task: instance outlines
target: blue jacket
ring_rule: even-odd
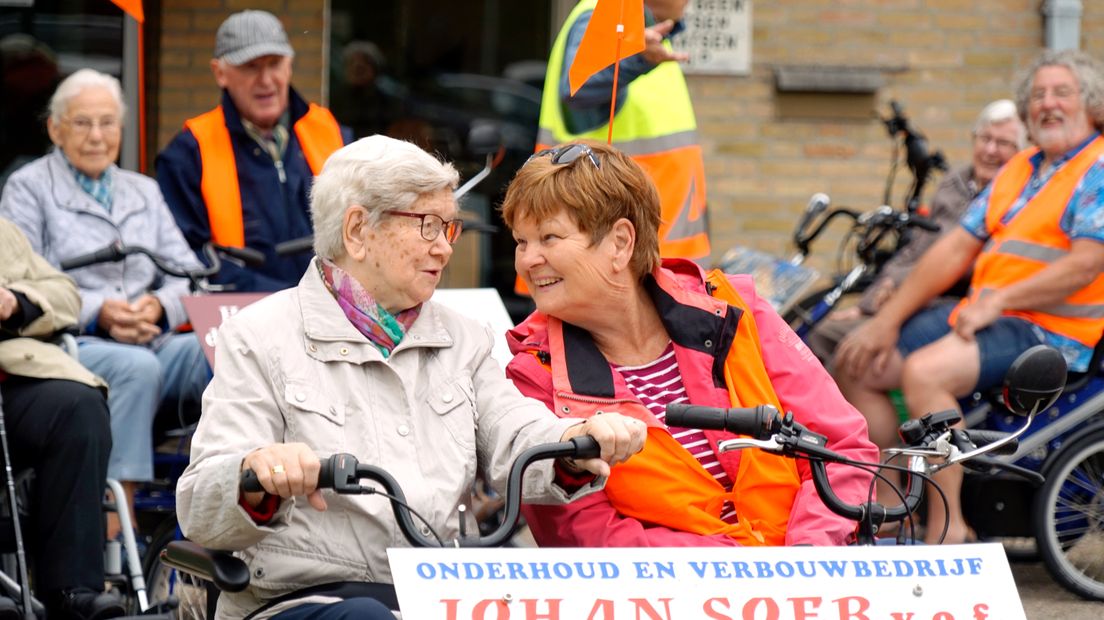
[[[289,140],[284,157],[285,182],[281,182],[279,172],[269,154],[246,133],[240,115],[227,92],[223,91],[222,105],[234,152],[242,198],[242,213],[246,246],[264,253],[265,264],[256,268],[246,267],[225,259],[221,272],[210,280],[215,283],[230,284],[239,292],[280,290],[297,284],[311,259],[309,252],[283,257],[275,255],[275,244],[313,234],[309,212],[309,194],[313,177],[294,131],[289,131]],[[156,158],[156,173],[162,192],[177,223],[191,247],[203,261],[200,248],[212,238],[207,209],[200,189],[202,170],[198,142],[189,129],[183,129]],[[289,89],[290,127],[306,113],[309,104],[293,89]],[[352,141],[351,132],[343,126],[342,132],[345,143]]]

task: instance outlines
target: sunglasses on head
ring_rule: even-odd
[[[577,143],[572,143],[553,148],[545,149],[537,152],[528,158],[526,163],[534,159],[546,156],[551,156],[551,162],[555,165],[569,165],[577,160],[581,157],[586,156],[597,169],[601,168],[600,161],[588,145]]]

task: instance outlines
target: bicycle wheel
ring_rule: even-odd
[[[208,592],[206,583],[167,567],[161,562],[160,553],[171,542],[177,538],[177,522],[175,518],[165,520],[156,531],[148,550],[143,566],[150,603],[153,608],[161,611],[174,620],[206,620],[208,616]]]
[[[1104,600],[1104,431],[1098,431],[1070,445],[1061,447],[1061,454],[1049,471],[1046,481],[1037,494],[1034,512],[1037,545],[1045,564],[1055,580],[1071,591],[1084,598],[1092,600]]]

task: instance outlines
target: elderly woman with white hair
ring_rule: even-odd
[[[56,149],[16,171],[7,181],[0,199],[0,214],[21,227],[35,250],[57,268],[65,260],[96,251],[115,242],[153,249],[164,259],[185,269],[201,267],[181,235],[154,180],[116,167],[125,111],[119,80],[91,69],[81,69],[62,81],[50,101],[47,129]],[[149,258],[133,254],[121,262],[92,265],[67,272],[77,283],[81,297],[79,356],[82,364],[108,381],[113,443],[108,475],[123,482],[132,501],[134,485],[153,478],[151,425],[160,403],[191,399],[197,402],[211,374],[194,333],[174,334],[173,329],[186,321],[181,297],[190,293],[187,280],[162,275]],[[118,533],[116,521],[109,526],[109,536]]]
[[[458,173],[412,144],[374,135],[342,148],[328,159],[311,192],[316,257],[296,288],[278,292],[240,311],[221,326],[213,381],[204,396],[203,414],[192,443],[191,463],[177,485],[178,514],[185,535],[200,544],[239,551],[253,575],[248,590],[223,594],[219,600],[219,618],[261,617],[392,618],[380,601],[392,579],[385,549],[410,544],[399,534],[389,502],[376,496],[323,496],[317,486],[321,456],[344,451],[389,471],[406,491],[408,503],[446,537],[456,537],[460,527],[457,506],[469,503],[477,471],[501,490],[510,464],[520,452],[534,445],[590,433],[603,446],[601,459],[532,467],[526,481],[526,501],[565,502],[602,486],[580,485],[569,469],[575,465],[600,476],[643,447],[644,425],[613,412],[587,420],[555,418],[541,403],[520,396],[491,355],[494,339],[489,328],[431,301],[463,226],[452,193]],[[238,493],[239,475],[248,468],[254,471],[266,492]]]

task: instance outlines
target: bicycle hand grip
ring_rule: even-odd
[[[85,267],[94,264],[106,262],[115,262],[125,259],[125,254],[120,243],[116,242],[106,247],[91,253],[64,260],[60,264],[60,269],[63,271]]]
[[[915,227],[932,232],[939,232],[941,229],[940,225],[925,217],[913,215],[909,219],[908,225],[911,227]]]
[[[277,255],[282,256],[304,252],[313,250],[314,244],[313,235],[290,240],[276,244],[275,251]]]
[[[779,417],[776,409],[768,404],[749,408],[730,408],[710,407],[680,403],[666,405],[666,422],[668,426],[684,428],[696,428],[710,430],[723,430],[736,434],[749,436],[755,439],[768,439],[777,430]]]
[[[219,252],[237,259],[252,267],[261,267],[265,262],[264,254],[259,251],[252,248],[244,247],[232,247],[217,245],[214,247]]]
[[[240,490],[244,492],[263,492],[264,490],[255,472],[251,469],[247,469],[241,473],[239,484]]]
[[[601,449],[599,444],[595,438],[589,435],[581,435],[569,439],[570,443],[574,444],[574,454],[569,457],[578,460],[594,458],[599,458],[601,454]]]
[[[318,478],[317,488],[324,489],[334,489],[341,486],[338,482],[346,483],[351,476],[355,477],[355,473],[358,463],[355,458],[348,454],[338,453],[321,460]],[[253,469],[247,469],[241,473],[239,484],[240,490],[246,492],[261,492],[265,491]],[[336,478],[342,478],[339,482]]]
[[[1004,439],[1009,436],[1009,433],[980,429],[969,429],[964,431],[967,438],[974,446],[983,447],[987,445]],[[1005,455],[1014,454],[1018,448],[1018,438],[1008,442],[988,454],[1001,455]]]

